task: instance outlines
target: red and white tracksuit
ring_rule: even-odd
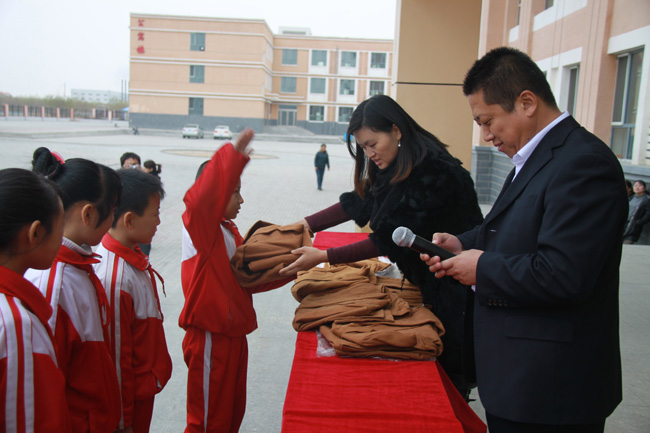
[[[48,322],[54,335],[58,363],[64,374],[66,382],[66,391],[73,432],[101,432],[112,433],[117,427],[120,417],[120,397],[116,373],[107,342],[108,304],[104,290],[91,267],[100,260],[89,249],[83,248],[68,239],[64,238],[63,243],[51,268],[45,271],[29,269],[24,276],[38,288],[52,307],[53,313]]]
[[[52,312],[51,308],[37,289],[20,275],[0,265],[0,420],[0,431],[20,433],[49,432],[69,432],[71,428],[65,390],[65,381],[62,373],[58,368],[52,333],[47,322]]]
[[[126,247],[107,233],[96,251],[102,258],[100,263],[94,265],[95,270],[107,293],[109,304],[109,338],[111,350],[121,388],[122,412],[119,428],[132,427],[134,433],[148,432],[151,420],[155,395],[162,390],[172,374],[172,363],[167,347],[163,326],[163,317],[157,292],[156,277],[157,273],[151,266],[147,258],[136,245],[135,251]]]
[[[184,358],[188,367],[187,422],[186,432],[237,432],[243,418],[246,402],[246,383],[248,352],[246,335],[258,328],[251,293],[282,286],[286,281],[269,284],[251,290],[240,287],[230,267],[230,258],[242,239],[233,223],[224,219],[225,210],[249,158],[227,143],[216,152],[195,183],[187,192],[184,198],[186,209],[183,215],[183,261],[181,267],[181,274],[185,303],[179,318],[179,325],[186,330],[183,346]]]

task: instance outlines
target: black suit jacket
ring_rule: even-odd
[[[618,294],[622,235],[627,215],[627,198],[622,170],[619,161],[605,144],[569,116],[547,133],[512,183],[513,171],[483,224],[459,237],[465,249],[485,250],[478,261],[475,306],[475,348],[479,394],[486,410],[496,416],[520,422],[559,424],[580,424],[601,421],[610,414],[621,400],[621,377]]]

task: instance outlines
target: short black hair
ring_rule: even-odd
[[[16,168],[0,170],[0,214],[0,248],[4,249],[12,244],[21,229],[26,225],[38,220],[46,228],[48,235],[51,231],[54,219],[59,214],[60,190],[56,185],[42,176],[28,170]]]
[[[206,160],[201,164],[197,170],[196,176],[195,177],[195,181],[198,180],[198,179],[207,165],[210,161],[211,160]]]
[[[133,158],[137,160],[139,165],[140,163],[141,165],[141,159],[139,155],[135,153],[131,152],[125,152],[120,158],[120,167],[123,167],[126,160],[130,158]]]
[[[159,178],[139,170],[125,169],[121,169],[116,172],[121,180],[123,192],[120,204],[115,208],[113,228],[117,227],[117,220],[127,212],[134,212],[137,216],[142,216],[152,196],[158,195],[162,201],[166,193]]]
[[[526,54],[516,49],[508,47],[500,47],[492,50],[475,62],[466,75],[463,85],[463,92],[466,97],[482,90],[485,103],[489,105],[498,104],[507,112],[512,112],[514,108],[514,102],[525,89],[530,91],[552,108],[558,108],[550,86],[544,74],[534,61]]]
[[[99,212],[98,228],[109,216],[112,209],[118,205],[122,191],[121,182],[115,170],[108,167],[83,158],[74,158],[66,160],[64,164],[52,155],[49,149],[42,147],[35,150],[32,161],[33,171],[44,176],[58,185],[61,191],[61,197],[65,211],[78,202],[85,201],[93,204]]]

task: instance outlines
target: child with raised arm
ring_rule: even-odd
[[[235,145],[227,143],[216,152],[210,161],[201,166],[195,182],[185,195],[186,210],[183,216],[183,244],[181,273],[185,302],[178,324],[186,330],[183,346],[184,358],[188,368],[187,409],[187,426],[184,432],[238,432],[245,411],[248,350],[246,335],[258,328],[251,294],[287,284],[290,278],[249,289],[240,287],[231,269],[230,260],[242,238],[232,220],[236,217],[242,203],[240,176],[249,159],[249,144],[254,134],[251,129],[242,132]]]
[[[57,362],[52,332],[47,322],[53,310],[40,292],[22,276],[28,268],[45,269],[50,267],[60,247],[63,234],[63,208],[59,196],[52,183],[32,172],[22,169],[13,168],[0,170],[0,226],[0,418],[0,431],[7,432],[37,431],[70,432],[69,416],[65,393],[65,380]]]
[[[92,264],[99,262],[97,255],[93,253],[91,247],[97,245],[112,224],[114,210],[119,202],[121,194],[121,182],[116,172],[107,167],[82,158],[67,159],[64,163],[44,147],[34,151],[33,170],[56,183],[61,188],[65,223],[62,243],[52,266],[48,270],[29,269],[25,275],[43,294],[52,307],[53,313],[48,322],[54,334],[58,362],[66,380],[66,391],[73,432],[95,432],[112,433],[117,427],[120,414],[120,401],[118,381],[108,345],[108,303],[105,292],[93,269]]]
[[[122,413],[118,429],[130,429],[134,433],[149,433],[155,395],[162,390],[171,375],[172,363],[167,347],[163,326],[163,318],[158,295],[156,278],[161,279],[137,244],[150,244],[160,222],[160,203],[165,193],[159,178],[138,170],[123,169],[118,171],[123,189],[121,201],[115,212],[112,226],[104,237],[96,252],[102,256],[101,262],[95,265],[95,270],[106,291],[110,307],[110,322],[109,329],[111,350],[121,387]]]

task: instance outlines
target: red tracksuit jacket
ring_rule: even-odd
[[[99,262],[97,257],[64,237],[62,246],[51,268],[45,271],[29,269],[24,276],[39,289],[53,308],[53,313],[48,322],[54,334],[58,363],[64,374],[66,381],[66,390],[73,432],[101,432],[112,433],[117,427],[120,417],[120,398],[118,382],[113,361],[109,353],[107,327],[108,304],[104,290],[93,271],[92,264]]]
[[[124,246],[107,233],[96,251],[102,258],[100,263],[94,265],[95,270],[107,293],[109,304],[109,336],[111,349],[122,391],[122,417],[119,428],[124,428],[132,425],[134,401],[149,398],[161,391],[171,376],[172,370],[172,363],[167,346],[163,326],[163,317],[157,292],[156,275],[147,258],[138,248],[137,252]]]
[[[228,203],[240,179],[241,173],[250,158],[235,149],[231,143],[227,143],[218,150],[204,169],[202,174],[187,192],[184,198],[186,210],[181,218],[195,250],[187,254],[187,239],[184,238],[184,259],[181,266],[181,276],[185,302],[179,318],[179,324],[182,328],[195,327],[208,331],[233,337],[247,335],[257,328],[256,314],[253,307],[251,291],[241,288],[230,268],[230,262],[225,245],[220,223],[224,215]]]
[[[51,308],[37,289],[20,275],[0,265],[0,418],[2,422],[0,431],[21,433],[34,432],[70,432],[70,425],[65,390],[65,381],[62,373],[58,368],[52,333],[47,322],[52,312]]]

